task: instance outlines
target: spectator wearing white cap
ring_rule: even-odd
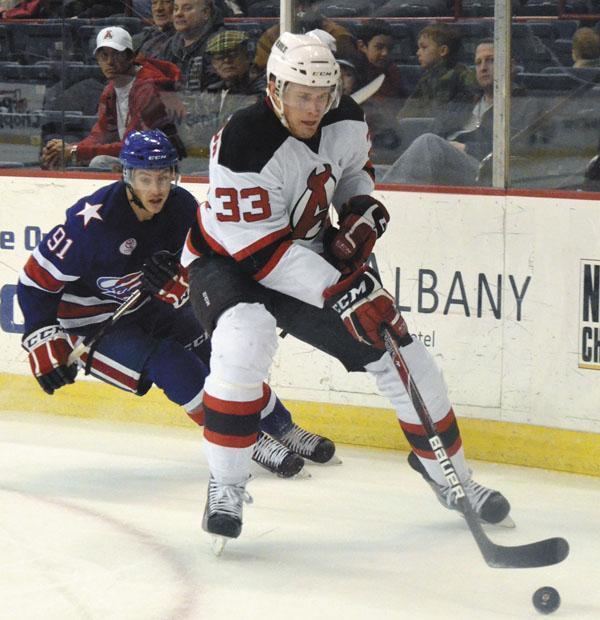
[[[47,168],[57,168],[64,164],[79,165],[91,165],[95,167],[111,167],[117,160],[124,136],[133,130],[162,129],[179,148],[181,156],[184,152],[171,120],[173,116],[174,89],[180,78],[180,70],[170,62],[140,57],[136,60],[133,50],[132,38],[125,29],[116,26],[103,28],[98,34],[94,53],[98,64],[108,83],[101,94],[98,110],[98,120],[87,137],[78,143],[67,144],[61,139],[50,140],[42,150],[42,165]]]

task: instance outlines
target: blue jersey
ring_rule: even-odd
[[[29,333],[41,326],[58,322],[65,330],[84,331],[87,326],[99,323],[110,317],[119,304],[130,296],[141,285],[141,267],[145,260],[157,251],[164,250],[177,253],[181,251],[188,230],[194,221],[197,203],[191,194],[183,188],[173,188],[161,212],[148,221],[139,222],[127,198],[125,184],[120,181],[100,189],[91,195],[83,198],[67,210],[65,223],[54,227],[34,250],[19,276],[18,297],[25,319],[25,334]]]

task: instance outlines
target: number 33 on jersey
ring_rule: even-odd
[[[338,209],[350,198],[358,194],[369,194],[374,190],[373,170],[369,158],[370,143],[362,109],[349,98],[343,97],[339,106],[326,114],[316,135],[308,140],[297,139],[281,124],[265,100],[238,113],[212,140],[209,172],[210,182],[207,202],[199,208],[197,223],[189,235],[182,262],[189,264],[196,257],[209,251],[233,257],[241,267],[266,286],[294,296],[321,306],[322,284],[331,280],[330,266],[308,259],[305,253],[294,250],[294,246],[304,246],[319,254],[322,250],[322,236],[330,204]],[[292,293],[282,279],[289,280],[290,269],[301,279],[306,278],[313,281],[312,292]]]

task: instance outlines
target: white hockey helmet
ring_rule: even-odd
[[[283,102],[283,94],[286,84],[293,83],[316,87],[331,87],[332,91],[331,99],[327,111],[339,103],[340,83],[340,68],[329,46],[312,32],[306,34],[282,33],[273,46],[267,62],[267,83],[273,79],[275,83],[275,93],[279,100],[279,104],[272,98],[267,87],[267,93],[282,123],[286,125]]]

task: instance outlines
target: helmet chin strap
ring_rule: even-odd
[[[130,191],[130,201],[134,203],[137,207],[143,210],[147,211],[147,209],[144,205],[140,198],[136,194],[131,183],[125,181],[126,188]]]
[[[276,88],[274,93],[277,99],[280,102],[278,106],[275,100],[275,97],[271,95],[269,88],[267,88],[267,94],[270,101],[272,105],[273,109],[283,126],[287,129],[290,129],[285,115],[283,99],[283,91],[285,87],[285,82],[278,88],[276,80],[275,82]]]

